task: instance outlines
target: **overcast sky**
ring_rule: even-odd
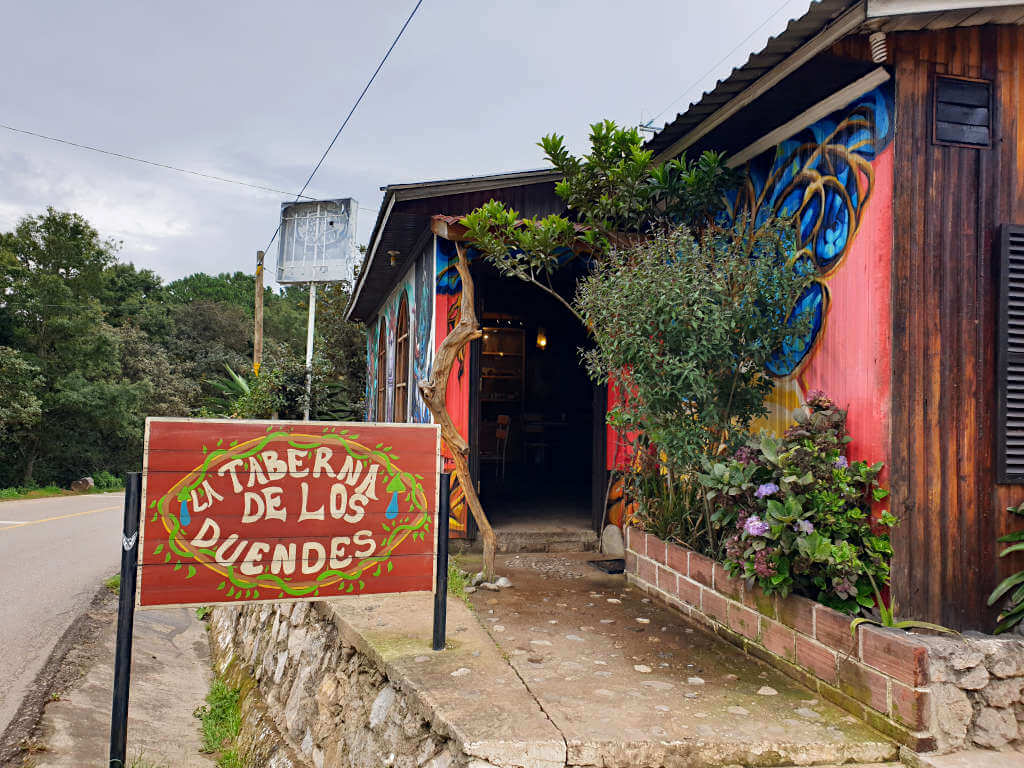
[[[414,4],[415,0],[268,2],[159,2],[25,2],[4,4],[4,42],[0,49],[0,123],[190,169],[297,192]],[[536,140],[552,130],[566,135],[574,151],[584,149],[588,123],[607,117],[631,126],[658,116],[659,128],[807,8],[808,0],[581,0],[572,3],[535,0],[426,0],[306,193],[325,198],[351,196],[359,200],[359,242],[368,241],[384,184],[459,177],[544,166]],[[0,230],[10,230],[21,216],[40,213],[49,205],[83,214],[103,235],[123,241],[120,257],[172,279],[198,271],[252,270],[256,250],[264,247],[275,229],[283,196],[153,168],[0,129]],[[729,56],[729,52],[771,16],[771,20]]]

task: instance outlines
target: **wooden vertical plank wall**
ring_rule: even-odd
[[[1000,577],[1024,566],[1024,561],[998,560],[996,537],[1021,526],[1004,508],[1024,500],[1024,486],[996,486],[994,436],[996,421],[995,336],[998,287],[997,234],[1000,223],[1024,223],[1024,200],[1021,99],[1024,82],[1024,30],[1009,25],[890,34],[895,84],[896,141],[894,198],[892,444],[890,469],[893,513],[903,521],[894,533],[893,591],[902,615],[938,621],[954,628],[991,630],[995,612],[985,607],[985,599]],[[931,138],[933,80],[937,73],[993,80],[993,147],[982,149],[933,145]]]

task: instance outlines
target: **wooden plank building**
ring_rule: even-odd
[[[901,522],[895,530],[892,591],[900,616],[935,621],[960,629],[992,630],[995,614],[985,599],[1000,578],[1024,567],[1024,557],[997,558],[997,537],[1022,526],[1005,508],[1024,502],[1024,228],[1024,132],[1024,3],[974,0],[820,0],[728,77],[657,132],[647,145],[660,160],[712,149],[726,152],[745,181],[729,200],[731,216],[797,214],[801,255],[814,265],[815,279],[799,306],[813,321],[804,348],[783,354],[770,366],[777,384],[764,427],[783,430],[809,391],[822,389],[849,412],[850,458],[886,461],[892,512]],[[560,212],[550,175],[512,175],[389,187],[348,315],[370,325],[368,419],[424,418],[414,386],[397,389],[409,405],[395,408],[395,377],[426,378],[433,348],[443,338],[454,292],[447,283],[450,243],[429,227],[434,214],[453,222],[490,196],[505,200],[526,214]],[[504,466],[480,468],[488,409],[481,406],[482,346],[475,346],[451,402],[474,445],[476,476],[496,484]],[[590,455],[591,490],[578,489],[590,508],[617,458],[615,444],[601,431],[602,393],[594,392],[591,430],[582,411],[561,420],[575,425],[576,456]],[[546,328],[525,327],[525,349],[537,360],[572,341],[552,315]],[[519,328],[524,318],[509,311],[510,288],[495,284],[483,289],[493,327]],[[394,336],[395,320],[413,299],[413,353],[402,358],[409,372],[394,371]],[[528,409],[509,404],[501,413],[520,431],[530,427]],[[552,460],[535,442],[519,452],[535,467]],[[569,428],[548,414],[534,424],[562,434]],[[620,520],[613,492],[607,519]],[[553,341],[542,355],[539,330]],[[603,508],[586,518],[599,528]],[[472,535],[463,517],[457,530]],[[484,361],[494,377],[504,372]]]

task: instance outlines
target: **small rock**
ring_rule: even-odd
[[[1002,747],[1017,736],[1017,723],[1012,709],[998,709],[990,707],[984,707],[976,717],[974,723],[973,741],[982,747],[997,748]]]
[[[502,625],[494,625],[493,628],[495,632],[504,632],[506,628]]]
[[[618,525],[610,524],[603,529],[601,539],[601,552],[607,556],[613,558],[623,558],[625,551],[622,532]]]
[[[600,622],[602,624],[611,624],[615,622],[615,620],[613,619],[601,619]]]
[[[700,677],[693,676],[687,678],[687,685],[701,686],[705,684],[705,680]]]
[[[748,710],[742,707],[738,706],[731,706],[727,708],[728,712],[735,715],[743,716],[747,716],[750,714]]]
[[[580,642],[584,642],[584,638],[574,634],[569,634],[564,637],[568,640]]]
[[[769,686],[763,686],[756,692],[760,695],[765,696],[774,696],[778,694],[777,690]]]
[[[468,586],[464,588],[464,592],[467,594],[472,594],[476,592],[477,591],[477,587],[472,586]]]
[[[658,711],[663,712],[669,712],[670,710],[671,709],[667,706],[663,705],[657,705],[653,708]]]
[[[701,718],[706,718],[707,714],[703,712],[696,712],[695,714],[694,712],[694,717]]]
[[[634,670],[641,673],[648,673],[652,672],[652,667],[642,664],[638,664],[634,666]]]
[[[684,697],[690,699],[694,699],[698,698],[699,694],[695,692],[688,692],[684,694]]]
[[[650,598],[642,598],[641,602],[647,604],[651,602]]]
[[[609,603],[614,604],[621,604],[621,599],[615,598],[608,598],[605,600]]]
[[[645,681],[641,685],[655,690],[666,691],[673,689],[674,685],[668,682],[655,680]]]
[[[456,670],[451,673],[451,677],[461,677],[470,674],[471,670],[463,667]]]
[[[645,624],[649,624],[650,623],[650,619],[645,617],[637,617],[636,620],[639,623]]]
[[[734,681],[738,680],[738,676],[734,674],[730,673],[724,676],[723,679],[727,681]]]
[[[528,656],[527,661],[533,664],[541,664],[544,660],[540,657],[529,657]]]
[[[558,622],[559,621],[555,620],[551,619],[553,620],[548,620],[548,623],[551,624],[557,624]]]
[[[415,657],[414,661],[417,663],[423,663],[429,661],[429,656],[422,655],[420,656]]]
[[[544,646],[552,646],[551,642],[547,640],[537,639],[539,640],[531,640],[530,643],[531,645]]]
[[[496,592],[500,591],[500,588],[497,584],[489,582],[483,582],[479,584],[479,588],[485,590],[489,591]]]
[[[90,490],[95,487],[94,479],[90,476],[87,476],[72,482],[70,487],[73,492],[82,492]]]
[[[483,570],[474,575],[470,580],[470,585],[475,587],[480,585],[484,580],[484,575]]]
[[[511,588],[513,585],[510,579],[504,576],[500,576],[495,582],[496,586],[503,589]]]
[[[595,694],[608,697],[614,697],[616,694],[612,691],[605,689],[601,688],[594,691]]]
[[[795,713],[807,719],[814,720],[821,720],[821,715],[815,711],[806,707],[800,707],[795,710]]]

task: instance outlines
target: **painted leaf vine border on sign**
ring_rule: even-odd
[[[155,558],[163,554],[165,565],[174,561],[174,572],[186,568],[185,579],[192,579],[198,573],[194,565],[182,562],[181,558],[190,558],[226,578],[216,586],[219,591],[226,591],[226,597],[236,599],[261,598],[260,589],[276,590],[293,597],[312,597],[325,596],[322,591],[336,584],[338,593],[351,594],[365,589],[364,573],[375,566],[365,578],[374,578],[394,570],[393,553],[405,539],[422,540],[430,531],[430,515],[421,475],[403,471],[394,463],[399,457],[392,453],[392,447],[378,443],[371,449],[357,442],[359,435],[345,429],[325,427],[320,435],[292,433],[269,426],[266,435],[245,442],[231,441],[225,449],[220,439],[212,451],[203,445],[204,461],[148,506],[154,511],[150,522],[161,521],[169,535],[167,552],[162,541],[153,548]],[[315,583],[295,584],[292,578],[269,573],[252,576],[240,574],[233,565],[226,566],[216,562],[215,550],[204,548],[192,549],[190,543],[181,536],[183,532],[180,520],[170,509],[171,499],[179,503],[187,502],[190,493],[202,485],[209,470],[223,459],[246,459],[259,453],[274,442],[283,442],[296,449],[310,451],[325,445],[340,446],[352,460],[380,464],[387,479],[386,493],[403,494],[407,512],[392,522],[383,522],[381,526],[385,535],[378,553],[362,560],[350,571],[326,570],[316,576]]]

